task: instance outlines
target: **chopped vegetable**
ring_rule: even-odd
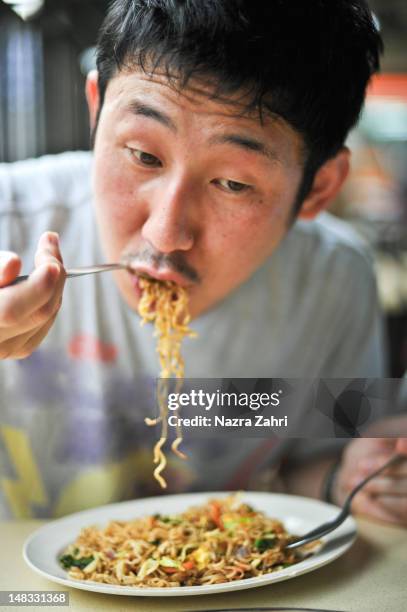
[[[247,546],[243,545],[235,549],[234,553],[236,556],[236,557],[240,559],[248,557],[250,554],[250,548]]]
[[[194,561],[190,560],[186,561],[183,564],[184,569],[189,571],[195,568],[195,564]]]
[[[155,571],[158,567],[159,565],[159,561],[151,558],[148,558],[141,566],[137,574],[137,578],[143,579],[148,575]]]
[[[127,562],[127,560],[121,559],[116,565],[115,573],[117,578],[121,581],[126,575],[126,571],[128,567]]]
[[[212,502],[211,502],[209,506],[210,510],[209,514],[211,519],[220,530],[224,529],[223,523],[221,517],[221,508],[219,503],[214,501]]]
[[[181,568],[166,567],[162,567],[163,571],[167,574],[173,574],[178,572],[181,571]]]
[[[254,545],[257,549],[260,552],[264,552],[264,551],[274,547],[277,542],[277,538],[274,534],[270,533],[271,534],[266,534],[261,538],[256,539]]]
[[[209,561],[211,557],[210,553],[206,550],[202,548],[198,548],[197,550],[192,553],[192,557],[196,562],[199,570],[205,568]]]
[[[163,567],[170,568],[175,568],[179,569],[180,567],[180,563],[168,557],[162,557],[159,562],[159,565]]]
[[[64,568],[68,569],[72,567],[77,567],[82,570],[89,564],[95,560],[94,556],[85,557],[77,558],[69,554],[60,556],[59,561]]]
[[[244,516],[223,514],[222,519],[223,525],[225,529],[232,531],[239,527],[241,527],[251,523],[253,519],[250,517]]]
[[[156,519],[164,523],[169,523],[175,525],[176,525],[180,524],[181,520],[175,517],[170,516],[154,515]]]

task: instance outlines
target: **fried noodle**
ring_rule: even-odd
[[[166,488],[166,482],[161,474],[166,466],[166,458],[162,449],[167,440],[168,426],[167,418],[168,410],[167,402],[169,387],[168,379],[173,378],[180,379],[177,383],[177,392],[181,386],[184,377],[185,367],[181,352],[181,344],[185,336],[193,337],[197,335],[189,328],[190,316],[188,306],[189,297],[186,289],[170,281],[159,281],[144,277],[138,280],[142,293],[139,303],[138,310],[141,317],[141,324],[148,322],[154,323],[155,329],[154,334],[157,338],[157,349],[160,365],[160,377],[158,384],[157,396],[160,414],[156,419],[145,419],[146,424],[151,426],[161,422],[161,435],[154,448],[154,462],[157,466],[154,471],[154,476],[162,488]],[[182,441],[182,433],[179,425],[176,426],[177,437],[173,442],[171,448],[174,453],[184,460],[187,456],[178,448]]]
[[[126,522],[112,521],[103,529],[93,526],[83,529],[76,541],[67,548],[59,561],[68,570],[71,578],[93,581],[116,585],[142,587],[170,587],[210,585],[260,576],[299,562],[304,558],[304,550],[285,550],[285,545],[295,537],[288,534],[280,521],[266,516],[245,503],[241,503],[237,494],[220,499],[214,499],[201,506],[191,508],[180,514],[166,516],[159,514]]]

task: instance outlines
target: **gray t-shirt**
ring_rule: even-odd
[[[152,477],[152,448],[159,431],[144,424],[144,416],[150,416],[156,378],[159,368],[151,326],[140,327],[138,316],[124,303],[110,273],[67,280],[63,304],[53,328],[39,349],[25,360],[0,362],[0,516],[55,516],[98,504],[161,492]],[[252,277],[192,324],[199,338],[186,340],[183,349],[187,377],[243,378],[278,377],[374,377],[383,375],[383,345],[374,274],[363,245],[347,226],[324,213],[314,222],[297,222],[274,254],[254,273]],[[93,215],[91,187],[91,153],[64,154],[0,166],[0,250],[15,250],[23,259],[25,272],[31,271],[38,239],[45,230],[59,231],[65,267],[75,267],[104,261]],[[280,458],[285,446],[273,439],[226,440],[220,439],[189,440],[187,434],[184,447],[190,458],[184,462],[168,452],[169,464],[166,473],[170,492],[189,490],[215,490],[257,487],[261,468]]]

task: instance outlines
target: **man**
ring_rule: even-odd
[[[143,417],[149,413],[151,388],[144,383],[159,372],[150,328],[139,328],[135,314],[141,290],[133,273],[117,272],[114,281],[106,275],[69,281],[66,285],[62,254],[67,267],[120,259],[131,253],[138,271],[186,286],[198,339],[184,343],[187,377],[381,376],[384,364],[374,276],[362,246],[342,225],[329,218],[312,221],[337,194],[349,170],[349,153],[343,142],[358,117],[369,77],[377,69],[381,42],[364,1],[339,0],[300,2],[117,0],[110,8],[98,40],[98,71],[89,76],[86,90],[94,136],[94,154],[68,154],[3,167],[0,185],[3,212],[0,227],[3,255],[1,285],[9,285],[19,273],[22,261],[36,268],[26,283],[1,289],[0,299],[0,351],[4,361],[2,372],[2,433],[6,470],[2,480],[3,511],[19,516],[59,514],[83,507],[157,490],[151,478],[151,448],[156,434],[144,426]],[[216,439],[199,444],[186,440],[189,462],[173,461],[166,473],[170,491],[252,487],[259,469],[281,458],[284,446],[271,440],[246,440],[244,444]],[[309,494],[318,494],[332,458],[328,456],[310,466],[303,478]],[[399,474],[388,474],[391,485]],[[37,250],[34,241],[42,234]]]

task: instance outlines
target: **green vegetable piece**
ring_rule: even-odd
[[[64,569],[68,569],[73,565],[74,561],[74,557],[71,555],[64,555],[59,558],[60,565],[61,564]]]
[[[252,522],[252,518],[250,517],[239,517],[235,519],[223,519],[223,525],[225,529],[229,530],[233,530],[242,525]]]
[[[264,552],[269,549],[274,547],[276,543],[277,539],[275,536],[271,536],[271,534],[266,534],[263,538],[259,538],[255,540],[254,546],[260,551],[258,552]]]
[[[223,523],[223,525],[225,529],[233,531],[239,524],[239,522],[235,520],[225,520],[224,518]]]
[[[158,546],[161,542],[161,539],[156,539],[151,542],[148,542],[154,546]]]
[[[69,569],[72,567],[77,567],[82,570],[94,560],[93,556],[78,558],[72,557],[74,556],[67,554],[69,555],[64,555],[59,558],[60,563],[64,569]]]
[[[173,525],[177,525],[181,523],[181,520],[170,516],[162,516],[160,520],[165,523],[169,523]]]
[[[162,567],[176,568],[180,568],[180,563],[168,557],[162,557],[159,563]]]

